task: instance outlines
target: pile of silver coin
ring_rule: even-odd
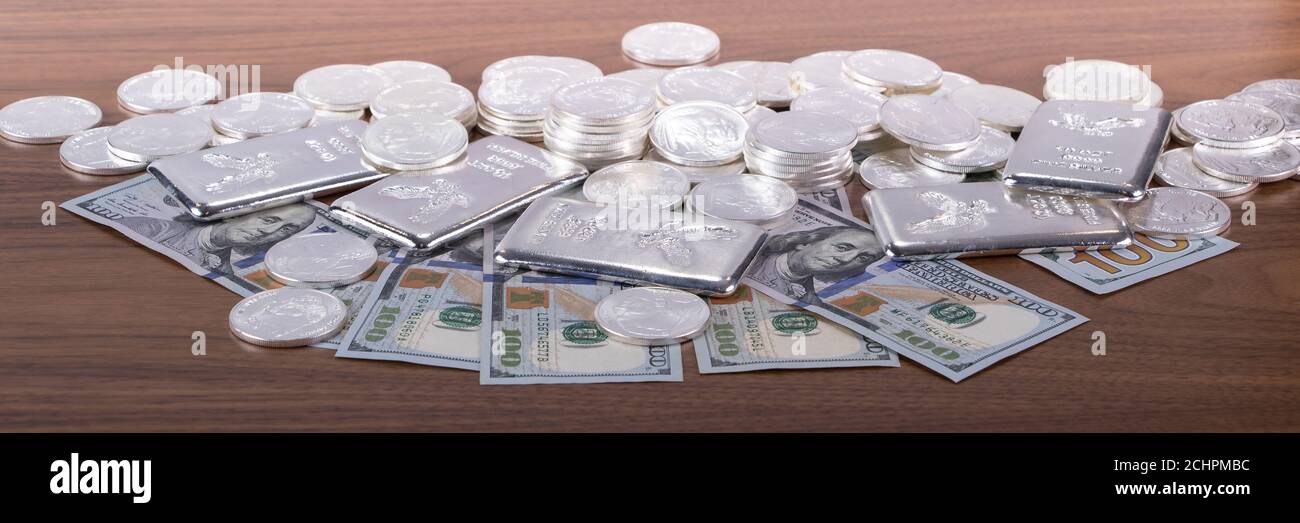
[[[647,135],[655,115],[656,107],[652,93],[643,85],[630,80],[614,78],[594,78],[566,85],[557,90],[551,98],[543,129],[544,143],[550,151],[584,165],[591,170],[629,160],[639,159],[645,154]]]
[[[602,71],[593,64],[577,58],[541,56],[523,56],[504,59],[490,65],[483,73],[478,95],[479,129],[486,134],[508,136],[531,142],[540,142],[544,139],[543,124],[554,93],[566,84],[602,77]]]
[[[118,86],[116,102],[131,117],[114,126],[97,127],[104,114],[93,102],[64,95],[19,100],[0,109],[0,136],[21,143],[60,143],[61,162],[75,171],[106,176],[139,172],[153,162],[160,171],[180,155],[243,141],[288,139],[283,134],[346,120],[361,120],[353,131],[362,161],[349,176],[388,182],[419,172],[439,172],[480,159],[479,169],[520,169],[540,178],[567,178],[588,202],[681,210],[760,233],[789,224],[802,194],[841,187],[857,176],[882,209],[919,213],[913,226],[937,221],[914,199],[890,208],[900,189],[924,187],[966,188],[972,202],[995,205],[1005,185],[1036,185],[1028,169],[1016,169],[1016,148],[1033,143],[1032,121],[1079,142],[1122,128],[1150,130],[1150,148],[1130,155],[1150,168],[1171,115],[1153,110],[1146,119],[1114,117],[1105,109],[1068,113],[1053,104],[1050,120],[1037,119],[1051,104],[1073,101],[1119,102],[1137,108],[1161,107],[1165,94],[1140,68],[1107,60],[1077,60],[1047,68],[1042,99],[1018,90],[979,82],[915,54],[885,49],[824,51],[787,62],[736,61],[717,64],[721,41],[713,31],[691,23],[663,22],[633,28],[622,38],[622,54],[635,68],[607,75],[592,63],[577,58],[529,55],[502,59],[485,68],[476,96],[437,65],[411,60],[323,66],[299,75],[290,93],[257,92],[228,97],[217,79],[197,71],[162,69],[133,76]],[[1161,238],[1186,238],[1222,233],[1231,214],[1217,197],[1235,196],[1300,173],[1300,80],[1265,80],[1221,100],[1200,101],[1174,112],[1169,129],[1177,148],[1165,150],[1154,163],[1154,176],[1167,187],[1148,188],[1142,173],[1130,173],[1141,187],[1106,186],[1134,231]],[[349,234],[311,233],[284,239],[265,254],[269,277],[286,287],[249,296],[230,312],[231,329],[243,340],[272,347],[311,344],[336,335],[346,321],[346,305],[319,289],[343,286],[368,276],[377,264],[374,246]],[[612,293],[595,307],[595,321],[614,339],[644,345],[681,342],[698,334],[709,320],[708,304],[689,292],[654,287]],[[437,187],[386,187],[384,205],[427,201],[413,212],[427,218],[471,203],[450,173]],[[1200,206],[1223,219],[1191,225],[1151,219],[1168,206]],[[545,144],[544,161],[501,144],[518,142],[490,136],[472,143],[473,131]],[[536,167],[557,163],[556,155],[582,165],[556,174]],[[243,173],[258,173],[256,159],[244,159]],[[1090,78],[1124,77],[1121,84],[1088,82]],[[564,234],[579,234],[581,219],[570,223]],[[291,318],[285,323],[266,322],[267,317]],[[466,152],[496,147],[480,157]],[[1037,150],[1031,162],[1052,156]]]

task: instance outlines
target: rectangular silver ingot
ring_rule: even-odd
[[[471,143],[463,159],[450,166],[437,169],[436,173],[424,172],[399,173],[337,199],[331,207],[331,213],[347,222],[375,232],[411,250],[425,252],[468,234],[479,227],[520,210],[536,199],[562,191],[583,181],[587,175],[585,168],[520,140],[501,136],[490,136]]]
[[[1129,246],[1132,241],[1130,229],[1113,201],[1072,194],[1061,194],[1055,189],[1034,190],[1007,187],[995,181],[912,188],[881,189],[868,192],[863,199],[872,226],[886,254],[901,260],[922,260],[971,256],[1121,248]]]
[[[1050,187],[1069,190],[1076,194],[1100,198],[1134,200],[1144,198],[1157,159],[1168,136],[1171,117],[1169,112],[1158,108],[1139,109],[1130,104],[1112,102],[1051,100],[1041,104],[1021,132],[1005,168],[1004,182],[1011,186],[1032,187]]]
[[[654,212],[651,219],[629,219],[638,209],[620,211],[619,207],[562,198],[547,198],[533,203],[515,222],[498,245],[494,256],[498,263],[625,283],[659,285],[711,296],[724,296],[736,292],[743,275],[759,251],[766,237],[766,231],[754,225],[671,211]]]
[[[359,120],[348,120],[234,143],[158,160],[149,165],[148,171],[173,193],[194,218],[204,221],[216,220],[306,200],[314,197],[355,187],[385,176],[363,164],[359,140],[367,124]]]

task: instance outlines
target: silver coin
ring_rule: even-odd
[[[1015,89],[991,84],[976,84],[961,88],[951,93],[948,97],[954,104],[976,117],[984,125],[1009,132],[1019,132],[1042,102],[1036,97]]]
[[[61,144],[59,151],[61,163],[74,171],[95,175],[117,175],[138,172],[145,169],[147,163],[128,160],[116,156],[109,152],[107,138],[113,127],[106,126],[83,131],[72,136]]]
[[[712,101],[724,104],[743,112],[756,105],[755,89],[752,83],[737,74],[710,67],[692,67],[671,71],[664,75],[658,83],[657,92],[660,98],[668,105],[692,101]]]
[[[564,116],[586,122],[615,123],[642,120],[655,110],[655,101],[653,91],[634,81],[615,78],[604,77],[578,81],[564,86],[555,91],[550,100],[551,110]]]
[[[229,136],[245,139],[282,133],[303,128],[309,125],[315,116],[315,109],[306,100],[291,94],[268,92],[259,92],[240,95],[217,103],[211,114],[211,122],[216,131]]]
[[[1260,90],[1237,93],[1229,96],[1225,100],[1239,101],[1263,106],[1275,110],[1282,118],[1284,123],[1283,138],[1290,138],[1300,137],[1300,95],[1280,91]]]
[[[704,62],[718,54],[720,47],[720,40],[717,34],[707,28],[694,24],[679,22],[659,22],[639,26],[625,33],[622,40],[622,50],[624,55],[633,60],[647,64],[662,66],[681,66]]]
[[[593,173],[585,181],[583,187],[583,196],[592,202],[633,206],[638,207],[647,205],[660,208],[672,208],[679,205],[690,189],[690,184],[685,174],[670,165],[653,161],[635,160],[608,166]]]
[[[934,186],[960,183],[965,179],[965,174],[945,172],[925,166],[914,161],[909,149],[901,148],[872,155],[862,162],[858,172],[861,182],[870,189],[879,189]]]
[[[464,153],[468,145],[468,134],[465,128],[457,121],[440,114],[429,112],[397,114],[372,123],[364,131],[361,141],[362,151],[365,157],[375,164],[398,170],[420,170],[436,168],[454,161]]]
[[[833,115],[811,111],[790,111],[777,114],[761,121],[752,127],[749,134],[749,139],[775,151],[805,155],[835,153],[851,148],[857,141],[858,135],[857,128],[847,120]]]
[[[758,104],[769,107],[788,107],[796,96],[793,90],[789,79],[793,69],[790,63],[766,61],[739,61],[719,64],[716,68],[732,72],[749,80],[754,86],[756,99]]]
[[[634,81],[641,84],[654,92],[657,87],[659,79],[670,70],[665,69],[651,68],[634,68],[607,75],[607,77],[624,79]]]
[[[1194,103],[1181,109],[1177,123],[1181,131],[1211,146],[1229,148],[1248,148],[1261,147],[1278,141],[1281,137],[1285,124],[1281,116],[1275,111],[1266,107],[1244,102],[1223,100],[1210,100]]]
[[[574,58],[529,55],[506,58],[493,63],[483,70],[481,77],[482,82],[486,82],[496,79],[537,68],[558,70],[565,73],[574,81],[603,76],[603,72],[595,65],[584,60]]]
[[[265,254],[265,265],[269,275],[277,281],[291,287],[320,288],[340,287],[359,281],[369,275],[375,267],[378,258],[376,248],[366,241],[352,234],[339,232],[322,232],[296,235],[274,244]]]
[[[860,135],[870,133],[880,128],[880,109],[887,99],[884,95],[851,88],[839,87],[832,87],[813,91],[800,96],[791,106],[791,111],[812,111],[835,115],[845,119],[857,126]]]
[[[430,81],[417,81],[394,85],[384,89],[375,96],[370,108],[372,115],[378,120],[392,114],[429,111],[436,112],[463,122],[465,113],[475,113],[475,99],[471,92],[460,85],[448,82]]]
[[[898,139],[908,144],[930,150],[947,151],[959,150],[970,146],[978,139],[982,127],[979,120],[946,98],[928,96],[916,94],[906,94],[890,97],[882,107],[880,113],[882,128]]]
[[[1190,146],[1200,141],[1200,139],[1186,133],[1178,124],[1183,107],[1173,111],[1171,115],[1170,136],[1177,142],[1186,146]]]
[[[939,88],[930,94],[932,96],[947,96],[952,92],[966,86],[980,83],[969,76],[948,71],[944,71],[941,83]]]
[[[642,159],[670,164],[685,174],[692,184],[700,183],[718,177],[744,173],[747,166],[742,158],[730,163],[714,166],[692,166],[677,164],[659,154],[654,148],[649,148]]]
[[[1060,64],[1049,66],[1045,72],[1044,97],[1049,100],[1083,100],[1140,103],[1147,98],[1150,92],[1151,78],[1139,68],[1115,61],[1089,59],[1091,60],[1075,60]]]
[[[850,87],[851,82],[843,75],[843,60],[852,53],[851,51],[837,50],[835,51],[824,51],[797,59],[791,62],[791,72],[789,78],[790,87],[795,94],[801,95],[814,90],[827,87]]]
[[[1140,101],[1136,105],[1137,108],[1142,109],[1142,108],[1163,107],[1164,93],[1162,88],[1157,84],[1151,81],[1148,86],[1148,94]]]
[[[347,317],[347,307],[339,298],[318,290],[287,287],[260,292],[243,299],[233,307],[228,318],[232,333],[237,337],[252,344],[270,347],[290,347],[310,345],[329,339],[341,330]]]
[[[1231,181],[1247,183],[1252,181],[1266,183],[1283,180],[1295,176],[1300,169],[1300,149],[1286,141],[1280,141],[1271,145],[1252,149],[1228,149],[1213,147],[1202,142],[1192,147],[1192,159],[1195,166],[1210,175]]]
[[[378,93],[390,85],[391,79],[380,70],[372,66],[352,64],[338,64],[316,68],[300,75],[294,82],[293,93],[311,103],[315,108],[333,111],[348,111],[366,108]]]
[[[0,136],[15,142],[34,144],[58,143],[79,132],[92,128],[102,120],[102,113],[98,106],[91,102],[80,98],[64,96],[41,96],[21,100],[11,103],[0,109]]]
[[[613,338],[628,343],[639,345],[664,345],[678,343],[693,338],[703,332],[711,316],[711,309],[702,298],[684,291],[659,287],[638,287],[622,290],[608,295],[597,303],[594,315],[598,326]]]
[[[669,107],[657,115],[649,134],[650,140],[660,154],[676,163],[701,166],[721,165],[733,162],[741,157],[749,124],[743,114],[728,106],[713,102],[688,102]]]
[[[1192,157],[1192,148],[1186,147],[1166,151],[1158,158],[1155,169],[1155,176],[1166,185],[1200,191],[1216,197],[1229,197],[1247,193],[1258,188],[1259,181],[1241,182],[1230,181],[1207,174],[1194,164]]]
[[[798,201],[798,194],[787,183],[769,177],[742,174],[716,178],[700,183],[690,193],[690,203],[693,210],[716,218],[746,222],[762,226],[783,219],[792,213]]]
[[[1231,210],[1217,198],[1195,190],[1176,187],[1157,187],[1149,190],[1146,198],[1125,208],[1125,215],[1134,231],[1154,238],[1173,239],[1188,239],[1216,235],[1226,230],[1231,222]]]
[[[169,113],[160,113],[131,118],[120,123],[113,127],[107,138],[108,147],[111,153],[125,159],[140,162],[149,162],[166,157],[197,151],[206,147],[212,142],[214,134],[212,127],[205,125],[201,119]]]
[[[200,71],[188,69],[156,69],[130,78],[120,84],[117,90],[117,101],[125,109],[136,114],[149,114],[163,112],[174,112],[185,108],[209,103],[219,98],[223,92],[223,85],[215,77]]]
[[[516,70],[512,74],[492,79],[482,83],[477,93],[480,103],[496,112],[518,118],[541,119],[547,110],[552,96],[559,88],[572,81],[571,77],[563,70],[548,68],[525,68]]]
[[[1016,141],[1007,132],[991,128],[985,126],[974,145],[960,151],[931,151],[914,147],[910,148],[911,155],[914,160],[928,167],[954,173],[975,173],[993,171],[1005,165],[1011,154]]]
[[[451,82],[452,78],[449,72],[439,66],[421,61],[403,60],[397,60],[371,64],[373,68],[378,69],[390,79],[391,84],[395,84],[413,81],[428,80]]]
[[[861,83],[884,88],[901,93],[929,90],[937,88],[942,80],[942,69],[932,61],[914,54],[895,50],[877,49],[867,49],[852,53],[844,59],[843,71],[851,78]]]
[[[1249,85],[1242,90],[1247,92],[1256,91],[1278,91],[1296,95],[1300,95],[1300,79],[1270,79],[1256,82]]]

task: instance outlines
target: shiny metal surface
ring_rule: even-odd
[[[862,200],[878,238],[889,256],[906,260],[919,260],[987,255],[1097,249],[1126,247],[1132,242],[1130,229],[1112,201],[1042,191],[1011,188],[993,181],[912,188],[879,189],[868,192]]]
[[[207,221],[248,213],[354,187],[384,176],[362,164],[359,139],[367,124],[360,121],[343,121],[276,135],[252,139],[151,162],[148,170],[181,201],[188,212],[197,219]]]

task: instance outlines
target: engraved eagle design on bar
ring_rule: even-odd
[[[436,179],[426,186],[417,186],[397,185],[383,188],[378,192],[382,195],[402,200],[417,199],[424,199],[428,201],[416,213],[408,218],[418,223],[428,223],[440,217],[453,207],[468,208],[469,200],[458,184],[441,179]]]
[[[1138,118],[1127,118],[1113,117],[1097,121],[1091,120],[1084,114],[1069,112],[1063,108],[1060,112],[1062,118],[1049,120],[1050,125],[1064,129],[1079,132],[1087,136],[1104,137],[1114,136],[1114,129],[1125,128],[1135,128],[1143,125],[1145,120]]]
[[[654,247],[658,249],[667,261],[676,266],[690,266],[693,256],[693,251],[686,243],[713,240],[732,240],[738,237],[738,233],[732,228],[718,225],[694,225],[684,226],[679,222],[671,222],[665,224],[658,230],[640,233],[636,243],[637,247],[644,249]]]
[[[236,174],[224,176],[217,181],[208,184],[203,187],[207,192],[216,193],[223,191],[231,186],[241,186],[257,180],[268,180],[274,177],[277,173],[273,168],[281,162],[270,153],[263,152],[251,157],[237,157],[219,153],[208,153],[201,156],[203,162],[218,168],[236,170]]]
[[[907,224],[905,229],[910,232],[926,234],[961,228],[981,229],[987,225],[986,215],[998,212],[985,200],[979,199],[968,202],[958,201],[942,193],[931,191],[920,193],[921,200],[931,207],[939,211],[939,214],[931,218]]]

